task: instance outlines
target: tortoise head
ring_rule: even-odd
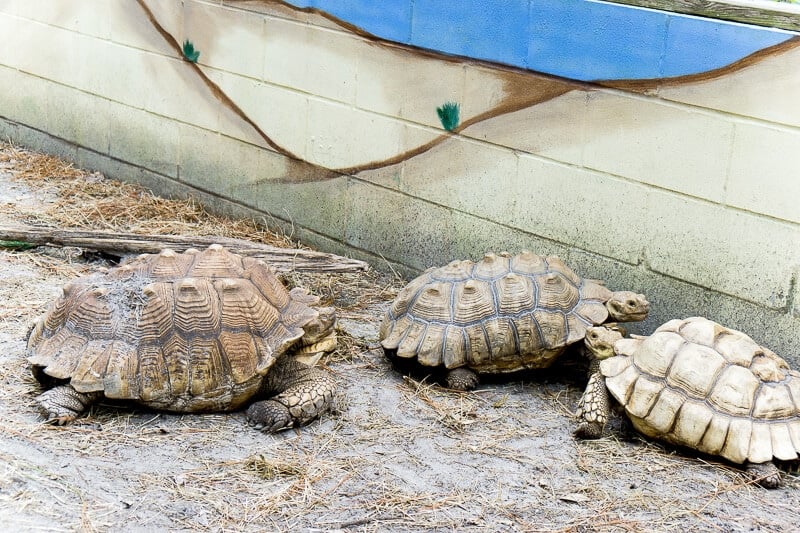
[[[606,359],[615,355],[614,348],[614,344],[623,338],[624,332],[620,327],[608,326],[599,326],[587,328],[584,342],[589,351],[598,359]]]
[[[320,307],[315,309],[318,313],[318,316],[303,327],[304,334],[300,341],[306,345],[315,343],[328,336],[335,330],[336,318],[335,309],[332,307]]]
[[[630,291],[618,291],[611,294],[611,298],[605,304],[610,316],[613,321],[622,322],[638,321],[646,319],[649,310],[649,304],[644,295],[635,293]]]

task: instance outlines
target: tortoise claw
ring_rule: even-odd
[[[48,413],[46,417],[44,423],[52,425],[63,426],[68,424],[76,420],[77,416],[65,415],[60,416],[56,413]]]

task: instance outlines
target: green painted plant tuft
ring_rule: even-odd
[[[198,60],[200,55],[200,51],[195,49],[193,43],[187,39],[183,45],[183,53],[186,60],[192,63],[196,63]]]
[[[452,131],[458,127],[460,119],[459,114],[460,104],[453,102],[447,102],[436,109],[439,118],[444,129],[448,131]]]

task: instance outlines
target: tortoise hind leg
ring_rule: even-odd
[[[782,483],[782,475],[779,469],[771,462],[757,464],[753,463],[746,463],[745,468],[746,476],[764,488],[773,489],[780,487]]]
[[[248,423],[265,432],[274,432],[287,428],[307,423],[333,407],[336,384],[329,374],[319,369],[310,367],[290,356],[284,356],[271,368],[262,385],[261,396],[272,396],[265,400],[255,402],[245,411]]]
[[[61,385],[52,388],[37,396],[36,401],[46,418],[46,422],[60,425],[64,425],[74,420],[103,394],[99,392],[82,393],[77,391],[70,385]]]
[[[467,391],[475,389],[479,382],[478,374],[470,369],[465,367],[461,367],[450,370],[445,377],[447,387],[454,390],[463,391]]]

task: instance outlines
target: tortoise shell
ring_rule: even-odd
[[[187,250],[184,254],[166,250],[158,254],[144,254],[104,273],[77,279],[64,287],[63,294],[35,324],[28,338],[28,358],[38,376],[68,382],[79,392],[101,391],[108,398],[135,400],[158,409],[182,411],[230,410],[242,405],[257,392],[263,378],[277,360],[304,335],[304,328],[319,317],[319,311],[309,306],[317,299],[298,290],[288,291],[264,261],[238,256],[215,244],[203,251]]]
[[[546,368],[568,345],[583,340],[587,327],[605,322],[609,315],[605,303],[613,293],[598,282],[581,278],[555,256],[543,257],[530,252],[524,252],[516,256],[488,254],[480,261],[455,261],[443,267],[428,270],[402,289],[384,316],[380,331],[381,344],[389,357],[414,358],[424,366],[442,366],[448,369],[464,367],[483,373],[501,373],[533,368]]]
[[[695,317],[665,323],[649,337],[619,340],[613,345],[616,355],[601,362],[600,367],[609,391],[622,404],[635,427],[645,435],[724,457],[735,463],[763,463],[774,459],[795,460],[800,449],[800,374],[790,369],[784,360],[743,333],[727,328],[705,318]]]

